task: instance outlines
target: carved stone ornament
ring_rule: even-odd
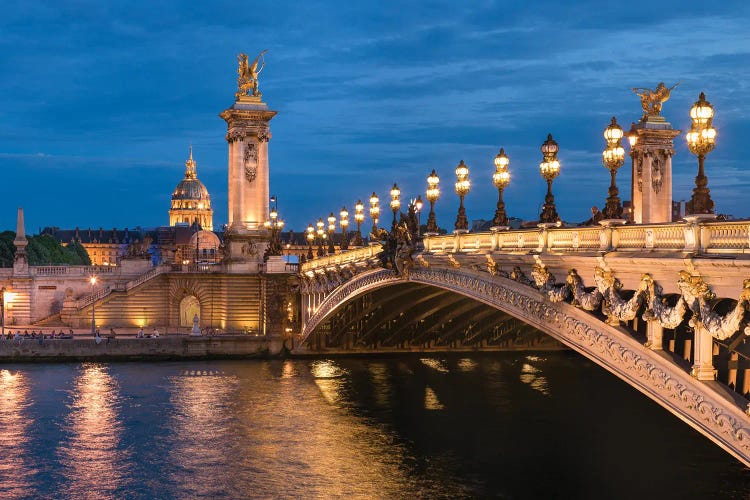
[[[248,181],[252,183],[255,179],[257,175],[257,152],[256,147],[253,143],[248,143],[245,148],[243,160],[244,166],[245,176]]]
[[[246,134],[244,131],[240,130],[234,130],[227,133],[225,139],[226,137],[227,142],[231,143],[237,141],[241,141],[245,138]]]
[[[636,174],[637,178],[638,190],[640,192],[642,192],[643,188],[643,180],[642,176],[643,172],[643,161],[641,156],[639,156],[636,161]]]
[[[652,160],[652,187],[655,193],[659,193],[662,187],[663,167],[661,158],[657,155],[655,155]]]

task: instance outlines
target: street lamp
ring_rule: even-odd
[[[0,291],[0,312],[1,316],[0,321],[1,329],[0,338],[5,338],[5,299],[6,289],[4,285]]]
[[[510,182],[510,174],[508,170],[509,158],[505,153],[504,148],[501,148],[498,155],[495,157],[494,162],[496,170],[492,177],[493,183],[498,190],[498,200],[494,217],[491,229],[496,231],[509,228],[508,219],[503,198],[503,192]]]
[[[347,230],[349,222],[348,217],[348,212],[346,207],[342,207],[340,214],[340,224],[342,231],[342,235],[341,250],[347,250],[348,248]]]
[[[686,135],[689,150],[697,156],[699,167],[698,174],[695,179],[696,186],[693,190],[693,194],[690,200],[686,205],[686,212],[691,215],[708,214],[714,214],[714,203],[710,196],[710,191],[707,187],[708,181],[704,171],[704,164],[705,156],[715,147],[716,130],[712,125],[714,114],[714,107],[705,99],[705,95],[702,91],[699,96],[699,100],[695,102],[690,111],[690,116],[692,120],[692,128]]]
[[[616,177],[617,171],[624,163],[625,152],[622,146],[622,139],[624,135],[622,128],[617,123],[615,117],[612,117],[610,125],[606,127],[603,134],[607,144],[607,146],[602,155],[602,160],[604,167],[610,171],[611,177],[611,183],[608,192],[609,195],[607,199],[603,214],[604,219],[622,219],[622,206],[618,197],[619,191],[616,184]]]
[[[560,163],[557,159],[558,145],[553,139],[551,134],[548,134],[548,139],[541,145],[541,151],[543,154],[543,162],[540,163],[540,174],[547,182],[547,192],[542,212],[540,215],[540,223],[545,224],[554,224],[559,222],[560,218],[556,211],[552,189],[552,182],[560,171]]]
[[[278,217],[278,211],[274,206],[269,213],[269,220],[264,222],[264,226],[271,231],[271,236],[268,248],[266,252],[266,256],[276,256],[281,255],[282,251],[280,240],[280,233],[284,225],[284,221]],[[275,196],[271,200],[276,201]]]
[[[628,218],[631,223],[635,220],[635,214],[633,210],[633,202],[635,199],[635,194],[637,174],[636,169],[636,157],[637,153],[635,147],[638,141],[638,132],[635,123],[631,122],[631,127],[625,135],[626,135],[630,145],[630,150],[629,154],[631,158],[631,210]]]
[[[324,226],[326,225],[320,217],[316,223],[317,229],[317,235],[319,243],[318,248],[316,254],[318,257],[322,257],[326,254],[323,248],[323,239],[325,235]]]
[[[354,217],[357,225],[357,231],[353,239],[352,244],[354,246],[362,246],[363,244],[361,233],[361,225],[365,218],[364,211],[364,206],[361,200],[358,199],[355,205],[355,213]]]
[[[370,208],[369,210],[371,218],[373,222],[373,228],[372,233],[375,234],[377,233],[377,227],[379,219],[380,210],[379,203],[379,199],[374,191],[369,200],[370,204]]]
[[[469,169],[465,164],[463,160],[461,160],[455,171],[457,179],[455,186],[455,191],[458,195],[460,199],[460,203],[455,224],[455,233],[463,233],[468,232],[468,220],[466,216],[464,204],[464,198],[470,190],[470,182],[468,178],[469,173]]]
[[[426,232],[427,235],[434,235],[438,234],[438,228],[434,211],[435,202],[440,198],[439,179],[434,168],[427,179],[428,187],[426,193],[426,197],[430,204],[430,210],[427,223]]]
[[[334,240],[333,236],[335,231],[335,227],[336,219],[332,212],[331,212],[327,218],[328,222],[328,232],[329,236],[328,249],[328,254],[335,254]]]
[[[421,232],[421,213],[424,203],[419,194],[414,202],[414,206],[417,216],[417,235],[419,236]]]
[[[392,230],[396,228],[397,222],[397,214],[400,208],[401,203],[400,200],[400,196],[401,192],[396,183],[394,183],[393,187],[390,191],[391,200],[390,203],[390,207],[393,212]]]
[[[310,260],[314,258],[313,254],[312,245],[315,238],[315,229],[312,224],[309,224],[306,230],[306,237],[308,242],[308,246],[307,259]]]
[[[96,334],[95,311],[95,304],[96,300],[94,296],[94,291],[95,285],[97,281],[97,276],[91,276],[89,280],[91,285],[92,303],[91,331],[92,335]]]

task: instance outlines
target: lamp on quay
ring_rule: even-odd
[[[390,207],[393,213],[392,229],[395,229],[397,222],[397,214],[400,208],[401,203],[400,200],[400,196],[401,192],[396,183],[394,183],[393,187],[390,191],[391,200],[390,203]]]
[[[466,165],[463,160],[461,160],[455,171],[457,179],[454,186],[456,194],[458,194],[460,201],[454,232],[459,233],[464,233],[468,232],[468,218],[467,220],[464,204],[464,198],[470,190],[469,169]]]
[[[430,209],[426,229],[426,235],[434,235],[438,234],[438,229],[434,209],[435,202],[440,198],[439,179],[434,168],[431,173],[427,178],[427,183],[428,185],[426,193],[426,197],[430,204]]]
[[[342,235],[341,250],[347,250],[348,248],[347,230],[349,222],[348,217],[348,212],[346,207],[342,207],[340,214],[340,224],[342,231]]]
[[[5,300],[6,288],[2,287],[0,291],[0,324],[1,328],[0,335],[4,339],[5,333]]]
[[[714,203],[710,196],[710,191],[707,187],[708,181],[704,171],[704,164],[705,156],[715,147],[716,130],[712,125],[714,114],[714,107],[705,99],[705,95],[702,91],[699,96],[699,100],[695,102],[690,111],[692,126],[690,131],[686,135],[689,150],[697,156],[699,168],[695,181],[696,186],[690,200],[686,205],[686,212],[691,215],[701,215],[714,214]]]
[[[357,200],[355,207],[355,213],[354,218],[357,225],[357,231],[352,241],[352,245],[358,247],[363,245],[363,241],[361,235],[361,225],[365,218],[364,211],[364,206],[361,200]]]
[[[379,219],[380,211],[379,203],[379,199],[375,192],[373,192],[369,200],[370,204],[370,208],[369,210],[370,216],[373,222],[373,234],[377,234],[377,227]]]
[[[313,254],[312,245],[315,238],[315,228],[310,223],[306,230],[306,236],[308,243],[308,249],[307,256],[308,260],[313,259],[314,255]]]
[[[91,276],[89,280],[91,285],[92,303],[91,331],[92,335],[95,335],[96,331],[95,314],[95,304],[96,300],[93,296],[94,294],[94,290],[97,280],[97,276]]]
[[[508,219],[503,198],[503,192],[510,182],[510,174],[508,170],[509,158],[505,153],[504,148],[501,148],[498,155],[494,158],[495,171],[492,178],[493,183],[498,190],[498,200],[494,217],[491,229],[496,231],[508,228]]]
[[[552,192],[552,181],[559,175],[560,169],[560,163],[557,158],[559,148],[558,144],[554,141],[551,134],[548,134],[548,139],[541,145],[541,151],[543,154],[543,160],[540,164],[540,173],[547,183],[547,192],[543,209],[540,215],[540,223],[545,224],[554,224],[559,222],[560,218],[557,213]]]
[[[611,177],[611,183],[609,189],[605,207],[603,211],[604,219],[616,220],[617,219],[622,219],[622,206],[618,197],[619,193],[616,183],[616,177],[617,171],[624,163],[625,152],[622,146],[622,139],[624,135],[622,128],[617,123],[615,117],[612,117],[610,125],[606,127],[603,134],[607,144],[607,146],[602,155],[603,166],[610,171]]]
[[[329,238],[328,247],[328,254],[335,254],[334,240],[333,236],[335,232],[335,227],[336,219],[332,211],[327,218],[328,222],[328,240]]]
[[[318,248],[316,254],[319,258],[325,255],[325,252],[323,246],[323,241],[325,234],[324,228],[325,224],[320,217],[316,223],[317,231],[316,229],[318,240]]]

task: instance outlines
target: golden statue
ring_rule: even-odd
[[[643,121],[652,116],[659,116],[662,108],[662,103],[666,102],[669,99],[671,91],[681,83],[679,82],[668,89],[664,83],[665,82],[660,82],[654,90],[646,88],[632,88],[633,92],[641,98],[641,102],[644,113],[642,120]]]
[[[238,92],[235,94],[237,99],[243,96],[250,95],[258,97],[262,95],[258,87],[258,78],[265,65],[264,55],[268,50],[263,50],[250,65],[247,54],[241,53],[237,56],[238,62]]]

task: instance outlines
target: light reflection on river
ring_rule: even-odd
[[[596,366],[568,352],[530,356],[510,354],[353,359],[44,365],[14,366],[0,372],[0,497],[127,498],[367,497],[382,498],[422,497],[593,498],[679,497],[744,498],[750,490],[750,471],[663,410]]]

